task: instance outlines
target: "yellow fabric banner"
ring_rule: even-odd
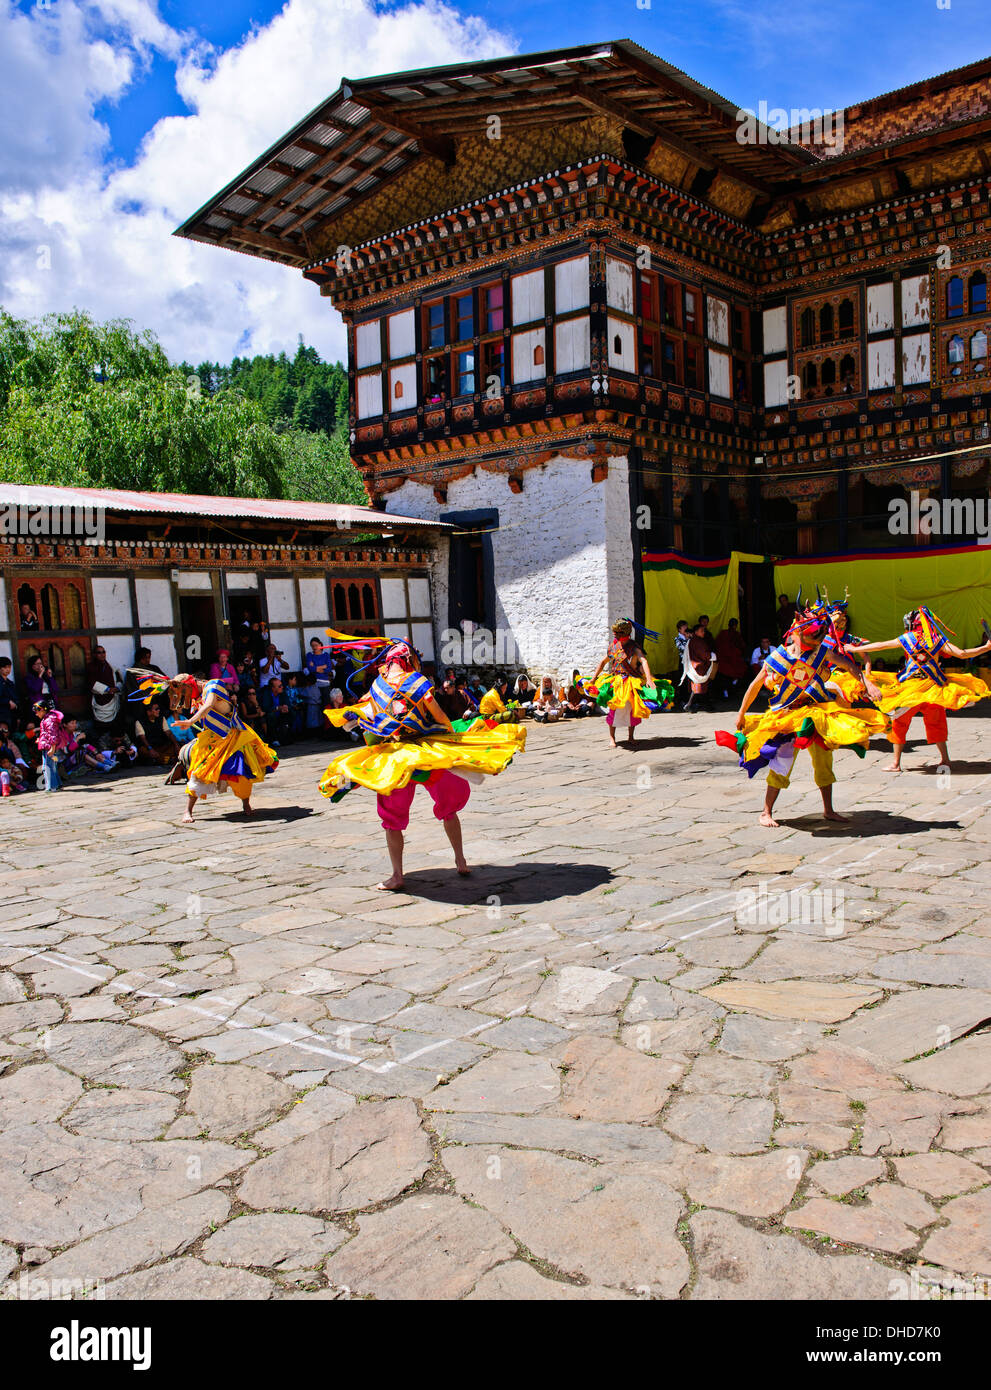
[[[794,601],[800,586],[803,599],[814,598],[817,585],[833,599],[842,599],[849,588],[850,630],[867,640],[884,640],[901,636],[904,613],[925,605],[954,633],[950,640],[965,648],[983,643],[982,618],[991,622],[991,547],[977,546],[950,550],[901,552],[867,556],[837,556],[775,562],[775,595],[786,593]]]
[[[765,557],[733,551],[728,559],[709,561],[688,559],[673,552],[643,556],[643,573],[645,596],[645,625],[659,633],[658,640],[646,639],[644,647],[652,672],[667,673],[679,667],[675,638],[677,622],[683,618],[693,625],[701,614],[709,614],[709,629],[715,637],[726,627],[730,618],[739,618],[739,563],[761,563]]]

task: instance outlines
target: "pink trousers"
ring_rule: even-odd
[[[411,780],[405,787],[377,797],[378,814],[385,830],[405,831],[408,825],[410,810],[417,785],[424,785],[434,804],[434,816],[441,821],[446,821],[460,812],[469,800],[471,789],[469,781],[445,769],[431,781],[421,784]]]

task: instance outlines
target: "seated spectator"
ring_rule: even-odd
[[[138,751],[136,746],[130,738],[124,733],[116,733],[108,731],[101,734],[97,740],[96,746],[98,752],[109,753],[115,766],[123,767],[136,761],[138,756]],[[179,734],[172,735],[179,741]],[[168,727],[170,721],[167,717],[166,723]]]
[[[163,709],[158,700],[152,700],[147,707],[142,708],[134,726],[134,739],[138,752],[138,760],[143,765],[171,767],[179,758],[179,746],[166,724]]]
[[[24,757],[21,749],[12,737],[9,727],[5,722],[0,722],[0,762],[7,758],[18,773],[18,781],[24,781],[27,787],[33,787],[32,770]]]
[[[106,773],[112,771],[116,765],[110,752],[101,754],[98,749],[88,742],[78,727],[78,720],[73,716],[67,716],[63,723],[64,742],[59,754],[61,758],[59,772],[62,777],[68,777],[86,769]]]
[[[772,649],[771,641],[769,637],[765,636],[760,638],[758,646],[754,650],[751,655],[750,660],[752,675],[756,676]]]
[[[519,711],[521,718],[529,717],[532,712],[533,701],[537,692],[534,686],[529,680],[525,673],[521,673],[517,678],[512,689],[513,699]]]
[[[562,691],[562,699],[563,713],[566,718],[585,717],[593,713],[597,707],[594,700],[585,692],[579,670],[574,670],[572,676],[572,681],[568,687]]]
[[[238,690],[243,693],[246,688],[253,687],[257,688],[258,678],[253,658],[249,652],[235,663],[235,671],[238,678]]]
[[[274,748],[293,741],[290,705],[283,682],[279,677],[273,676],[260,692],[260,703],[266,717],[266,726],[268,734],[268,741]]]
[[[11,731],[11,740],[32,772],[36,773],[41,769],[43,760],[41,751],[38,746],[39,723],[33,715],[25,721],[23,731]]]
[[[39,630],[39,625],[37,615],[28,603],[22,603],[20,606],[20,626],[21,630]]]
[[[729,699],[747,676],[747,667],[745,643],[739,631],[738,619],[731,618],[726,629],[720,632],[715,643],[715,653],[724,697]]]
[[[60,693],[58,684],[51,670],[40,655],[33,658],[29,663],[25,678],[25,687],[32,710],[39,701],[46,701],[56,708]]]
[[[5,747],[0,745],[0,796],[5,797],[28,790],[30,785],[21,766],[15,762],[11,752]]]
[[[229,649],[218,649],[216,661],[210,667],[209,674],[210,680],[219,680],[231,691],[237,691],[239,687],[239,676],[235,666],[231,664]]]
[[[133,665],[125,671],[122,691],[125,723],[128,733],[133,736],[133,725],[138,716],[138,710],[145,707],[138,701],[133,701],[129,698],[138,691],[141,681],[145,679],[149,672],[160,675],[166,674],[151,661],[151,650],[146,647],[139,647],[136,651]]]
[[[498,722],[517,722],[518,714],[515,708],[507,708],[506,701],[509,691],[509,682],[504,676],[497,676],[489,690],[482,695],[479,701],[478,711],[484,718]]]
[[[463,688],[459,687],[456,679],[451,675],[446,677],[442,686],[436,693],[436,698],[440,707],[451,721],[463,719],[472,707]]]
[[[267,732],[265,712],[259,703],[258,694],[254,687],[248,687],[247,691],[242,691],[242,697],[239,707],[239,712],[241,720],[256,732],[264,740]]]
[[[555,722],[563,718],[564,714],[562,702],[552,679],[548,674],[541,678],[541,683],[532,703],[532,717],[539,722]]]
[[[0,657],[0,720],[6,723],[10,730],[18,728],[19,718],[19,701],[15,684],[12,674],[12,660],[8,657]]]
[[[177,724],[184,722],[181,711],[174,714],[170,710],[165,717],[165,726],[180,748],[196,739],[196,730],[192,728],[176,728]]]
[[[292,672],[286,676],[284,687],[290,713],[290,730],[293,738],[299,737],[304,730],[305,712],[300,684],[301,677],[298,673]]]
[[[468,697],[476,709],[478,709],[482,698],[486,692],[486,687],[480,675],[476,673],[472,675],[467,683],[466,690]]]
[[[353,742],[360,742],[362,738],[357,716],[348,717],[342,726],[330,725],[327,721],[327,726],[332,735],[342,734]],[[346,697],[345,693],[340,687],[333,687],[330,692],[325,708],[340,709],[347,705],[355,703],[353,699]]]
[[[323,693],[314,674],[304,672],[298,683],[298,694],[301,713],[301,729],[304,734],[318,732],[322,726],[323,720],[322,710],[330,703],[331,692],[329,688]]]

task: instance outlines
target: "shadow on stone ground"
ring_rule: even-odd
[[[507,911],[518,905],[545,902],[588,892],[612,881],[613,873],[606,865],[521,862],[513,865],[473,865],[471,876],[462,880],[453,869],[415,869],[404,873],[404,893],[432,901],[484,906],[487,895],[497,891]]]

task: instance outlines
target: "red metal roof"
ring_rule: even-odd
[[[450,529],[444,523],[383,512],[360,506],[296,500],[229,497],[73,487],[0,483],[0,506],[51,507],[96,507],[110,511],[295,522],[339,525],[344,529],[363,527],[373,530],[413,527],[442,530]]]

